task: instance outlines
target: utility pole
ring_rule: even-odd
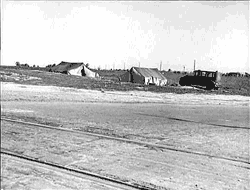
[[[140,67],[140,61],[139,63],[139,69]]]
[[[194,60],[194,70],[195,72],[195,68],[196,60]]]
[[[162,68],[162,60],[160,63],[160,72]]]

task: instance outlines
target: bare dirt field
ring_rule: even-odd
[[[176,149],[182,149],[202,154],[200,155],[168,150],[157,149],[128,143],[81,135],[79,134],[71,135],[56,131],[27,127],[21,124],[17,124],[1,121],[1,148],[17,152],[47,161],[54,162],[74,168],[83,169],[124,180],[133,181],[157,189],[184,189],[193,190],[204,189],[209,190],[220,189],[243,190],[250,189],[249,178],[250,173],[249,158],[249,97],[236,95],[193,94],[154,93],[150,92],[132,91],[121,92],[115,91],[104,92],[97,90],[93,90],[46,86],[28,85],[2,82],[1,87],[1,116],[33,122],[48,124],[81,131],[90,132],[163,145]],[[10,189],[14,186],[32,189],[33,172],[29,170],[24,174],[13,169],[17,166],[6,159],[3,163],[2,176],[2,189]],[[57,177],[46,188],[60,189],[60,185],[56,187]],[[96,188],[87,185],[87,189],[102,189],[98,185]],[[73,185],[67,189],[84,189]],[[15,181],[11,184],[9,180],[15,177]],[[63,178],[64,182],[68,180]]]

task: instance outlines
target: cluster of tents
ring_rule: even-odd
[[[158,69],[154,68],[150,68],[132,67],[131,69],[124,74],[119,77],[120,82],[128,82],[144,84],[149,85],[151,84],[159,86],[165,86],[167,83],[167,79],[160,73]],[[83,63],[62,62],[61,63],[51,68],[49,71],[62,73],[70,75],[84,76],[94,78],[99,78],[99,74],[98,73],[93,71],[87,67],[84,63]]]

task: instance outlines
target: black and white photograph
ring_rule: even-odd
[[[1,0],[1,47],[0,78],[1,102],[1,190],[250,190],[250,75],[249,52],[249,1],[85,1],[55,0],[41,1]]]

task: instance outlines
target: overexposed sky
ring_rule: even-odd
[[[58,1],[35,1],[31,2],[9,1],[4,0],[2,14],[2,65],[14,65],[16,61],[24,64],[44,66],[63,61],[89,63],[92,68],[124,68],[124,62],[127,69],[133,66],[138,66],[140,61],[140,67],[159,67],[162,60],[162,69],[183,70],[184,65],[187,71],[193,71],[194,58],[196,61],[196,69],[217,70],[221,72],[237,71],[242,72],[249,71],[249,2],[183,2],[179,1],[151,2],[147,1],[133,2],[126,2],[118,1],[114,2]]]

